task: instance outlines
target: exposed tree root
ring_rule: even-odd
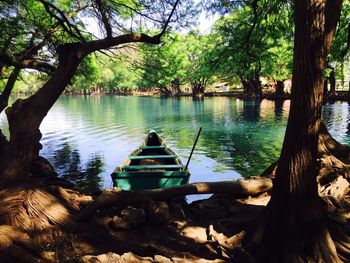
[[[0,262],[46,262],[45,257],[40,254],[42,249],[30,236],[34,233],[45,231],[51,229],[60,228],[68,230],[69,232],[76,229],[76,225],[72,219],[71,211],[72,211],[68,196],[68,192],[58,188],[55,192],[60,193],[55,196],[51,193],[53,189],[35,186],[31,184],[27,184],[21,186],[8,188],[0,190]],[[63,198],[62,193],[65,193],[66,200]]]
[[[70,213],[58,198],[41,188],[30,186],[22,186],[20,187],[16,187],[0,190],[0,223],[13,226],[23,231],[29,231],[37,229],[41,229],[59,225],[63,225],[67,226],[71,221]]]
[[[38,249],[34,246],[32,241],[27,234],[22,232],[16,228],[12,226],[6,225],[0,225],[0,262],[32,262],[37,261],[38,258],[42,258],[38,252]]]
[[[256,195],[267,191],[272,188],[272,180],[267,178],[256,178],[254,179],[224,182],[204,183],[195,183],[169,188],[145,190],[128,191],[114,190],[106,190],[89,206],[78,216],[77,220],[82,220],[86,219],[94,212],[98,209],[108,207],[141,203],[148,199],[157,200],[168,200],[175,197],[179,197],[193,194],[228,193],[233,195],[242,196]]]

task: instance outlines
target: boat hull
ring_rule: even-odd
[[[113,186],[125,190],[138,190],[173,187],[188,183],[190,175],[188,169],[184,166],[179,157],[175,152],[165,145],[163,141],[156,132],[152,130],[147,136],[143,144],[131,153],[119,167],[111,174]]]
[[[111,175],[114,187],[117,187],[123,190],[141,190],[148,189],[165,188],[177,186],[188,183],[190,175],[189,171],[175,171],[155,172],[149,171],[151,172],[116,172]]]

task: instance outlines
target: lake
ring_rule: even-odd
[[[146,97],[90,96],[62,96],[47,115],[41,126],[43,150],[39,153],[51,162],[62,177],[74,181],[80,189],[91,190],[112,187],[110,175],[117,165],[121,164],[128,154],[141,144],[150,129],[155,129],[170,147],[176,151],[185,164],[190,153],[196,134],[201,126],[203,129],[189,166],[191,173],[190,182],[233,180],[252,175],[259,175],[273,162],[278,158],[280,152],[288,116],[290,101],[274,101],[264,100],[260,103],[225,97],[210,97],[203,100],[194,100],[190,97],[172,98]],[[350,144],[350,113],[348,103],[340,102],[325,105],[323,112],[325,122],[331,133],[340,142]],[[6,127],[3,114],[0,120],[0,127]]]

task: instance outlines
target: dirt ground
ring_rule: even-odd
[[[241,199],[227,195],[214,195],[207,199],[201,200],[188,204],[185,199],[178,199],[167,202],[155,202],[150,200],[136,206],[132,206],[106,209],[99,211],[87,220],[82,222],[75,222],[72,231],[53,229],[39,233],[31,233],[35,244],[40,244],[40,262],[148,262],[230,262],[230,243],[233,236],[239,237],[252,220],[262,212],[269,199],[269,195],[265,193],[260,196]]]

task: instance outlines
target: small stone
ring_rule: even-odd
[[[82,262],[85,263],[119,263],[121,258],[121,256],[115,253],[109,252],[107,254],[103,254],[96,256],[91,255],[87,255],[82,257]]]
[[[42,251],[40,254],[43,259],[48,262],[54,262],[58,261],[56,259],[56,253],[53,251]]]
[[[157,263],[172,263],[172,261],[168,258],[165,257],[161,255],[155,255],[154,258],[154,262]]]

